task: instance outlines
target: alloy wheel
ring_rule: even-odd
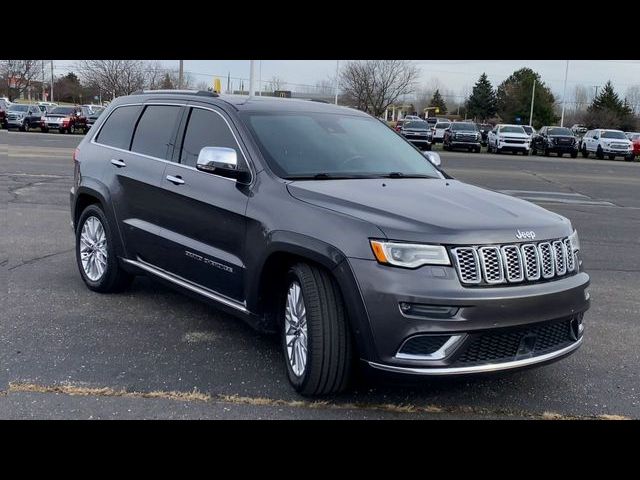
[[[304,375],[307,364],[307,351],[308,347],[307,330],[307,321],[306,310],[301,287],[299,283],[295,281],[291,283],[288,291],[285,310],[285,338],[287,354],[287,359],[292,370],[296,376],[300,377]]]
[[[83,225],[80,238],[80,254],[82,266],[85,274],[90,280],[96,282],[104,275],[107,267],[107,247],[106,234],[103,226],[100,220],[94,216],[88,217]]]

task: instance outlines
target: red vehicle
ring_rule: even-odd
[[[640,156],[640,133],[638,132],[627,132],[626,135],[632,143],[633,147],[633,151],[634,157],[636,157]]]
[[[88,131],[87,120],[79,106],[75,106],[73,107],[57,107],[47,113],[41,122],[41,131],[46,133],[51,129],[56,129],[61,133],[73,133],[79,131],[85,133]]]

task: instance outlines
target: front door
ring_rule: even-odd
[[[164,199],[158,210],[163,246],[162,263],[160,267],[193,283],[240,302],[244,301],[243,282],[245,267],[243,260],[244,237],[246,228],[245,215],[249,192],[247,187],[238,183],[233,179],[197,170],[196,163],[200,151],[204,146],[233,148],[237,151],[239,168],[248,169],[245,156],[223,112],[210,107],[194,107],[189,111],[173,163],[167,164],[162,180]]]

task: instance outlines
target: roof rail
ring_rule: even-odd
[[[175,94],[192,95],[208,97],[216,97],[220,96],[217,93],[203,90],[185,90],[163,89],[156,90],[139,90],[132,93],[132,95],[153,94],[159,93],[160,94]]]

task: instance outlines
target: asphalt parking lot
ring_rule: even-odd
[[[72,179],[72,152],[83,136],[0,131],[0,136],[0,247],[0,418],[328,418],[379,419],[400,418],[640,418],[640,254],[640,163],[447,152],[441,152],[444,170],[461,180],[528,199],[570,218],[579,231],[586,267],[592,278],[592,309],[586,314],[586,344],[568,359],[540,368],[495,376],[426,379],[420,383],[404,384],[376,379],[360,379],[351,392],[319,402],[302,399],[288,386],[276,339],[257,334],[242,322],[140,276],[128,293],[102,296],[85,288],[75,266],[73,235],[69,226],[69,190]]]

